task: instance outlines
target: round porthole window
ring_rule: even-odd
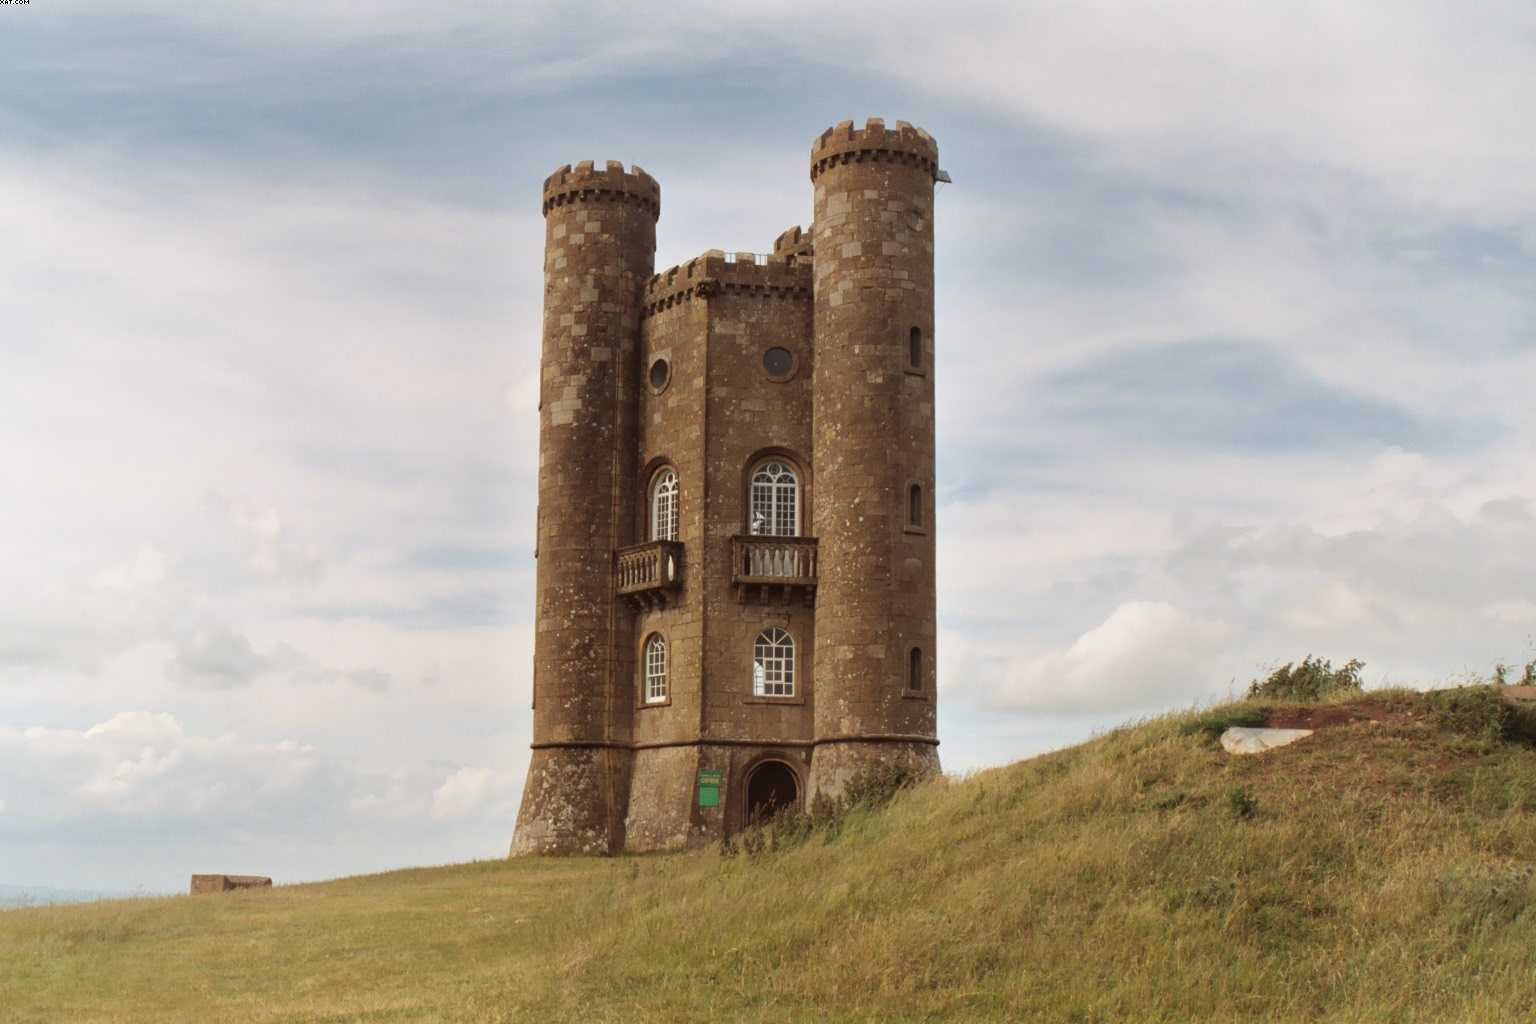
[[[795,356],[787,349],[780,347],[773,347],[765,351],[763,359],[764,367],[769,377],[775,380],[787,380],[792,376],[796,366]]]
[[[658,358],[651,364],[649,372],[649,383],[654,392],[659,393],[664,390],[670,379],[670,367],[668,361],[663,358]]]

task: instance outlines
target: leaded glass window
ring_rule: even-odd
[[[793,637],[786,631],[776,626],[761,632],[755,640],[753,670],[753,696],[782,697],[794,697],[795,647]]]
[[[770,461],[759,466],[752,476],[751,485],[749,531],[753,535],[778,536],[799,536],[798,480],[795,471],[788,463],[781,461]]]
[[[679,487],[677,473],[672,468],[665,468],[656,474],[652,482],[651,497],[651,540],[677,540],[679,531]]]
[[[644,651],[645,688],[644,697],[646,703],[664,702],[668,696],[667,647],[665,639],[659,634],[652,634],[647,640]]]

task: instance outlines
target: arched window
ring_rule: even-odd
[[[645,703],[657,703],[665,701],[668,696],[668,680],[667,647],[665,639],[659,634],[652,634],[646,641],[643,660],[645,677],[644,692]]]
[[[909,525],[913,527],[921,527],[923,523],[923,509],[922,490],[920,485],[913,483],[909,489]]]
[[[777,627],[772,627],[761,632],[755,640],[753,670],[753,696],[792,697],[794,693],[795,646],[792,636],[786,631]]]
[[[915,369],[920,369],[922,365],[923,349],[922,332],[919,327],[915,326],[910,329],[909,344],[909,365]]]
[[[922,690],[923,676],[923,662],[921,649],[915,647],[910,650],[909,661],[909,668],[908,689],[915,692]]]
[[[752,475],[750,489],[749,532],[753,535],[780,536],[799,536],[799,524],[798,479],[794,469],[785,461],[773,460],[761,464]]]
[[[677,473],[668,466],[656,473],[651,486],[651,540],[677,540],[679,531],[679,489]]]

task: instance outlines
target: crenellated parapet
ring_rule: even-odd
[[[864,129],[855,129],[853,121],[843,121],[822,133],[813,144],[811,152],[811,177],[813,181],[829,167],[844,163],[868,161],[882,161],[920,166],[936,177],[939,169],[937,143],[928,133],[904,121],[896,121],[893,128],[887,128],[882,118],[868,118]]]
[[[773,246],[773,255],[786,258],[790,262],[808,261],[813,258],[813,229],[803,229],[797,225],[781,233],[775,240]]]
[[[768,297],[810,302],[813,283],[810,263],[791,253],[760,254],[748,252],[726,253],[720,250],[710,250],[699,257],[656,274],[647,285],[642,298],[642,317],[652,316],[679,303],[720,294],[755,293]]]
[[[542,212],[547,216],[553,207],[578,202],[619,202],[637,205],[649,211],[653,217],[660,217],[660,187],[657,181],[636,164],[627,173],[621,161],[607,161],[605,169],[597,170],[591,160],[572,165],[564,165],[546,179],[543,188]]]

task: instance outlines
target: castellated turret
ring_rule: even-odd
[[[899,121],[893,129],[872,118],[862,130],[845,121],[818,138],[810,155],[815,214],[814,327],[817,346],[813,443],[820,495],[813,524],[822,556],[815,655],[819,685],[814,717],[818,743],[811,778],[812,791],[837,793],[861,765],[896,757],[936,770],[936,722],[931,675],[936,636],[935,548],[933,518],[935,427],[931,348],[934,314],[934,199],[938,147],[926,133]]]
[[[938,147],[920,128],[872,119],[860,129],[845,121],[812,145],[815,224],[783,231],[767,254],[713,251],[653,275],[659,185],[638,168],[566,166],[545,181],[545,299],[541,377],[533,755],[512,849],[513,854],[663,849],[700,845],[820,792],[836,795],[862,767],[891,762],[936,771],[933,342],[933,204]]]
[[[513,848],[515,852],[604,852],[622,845],[622,816],[627,797],[630,680],[624,677],[630,623],[614,603],[611,552],[632,543],[635,523],[627,513],[635,485],[626,454],[634,448],[640,294],[653,272],[660,189],[638,166],[630,172],[611,160],[601,172],[590,162],[560,168],[544,182],[543,201],[546,229],[540,395],[533,751]]]

